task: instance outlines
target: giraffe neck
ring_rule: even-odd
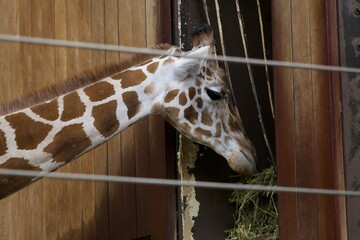
[[[65,94],[46,102],[9,114],[0,117],[0,168],[37,170],[42,171],[53,171],[88,151],[107,141],[127,127],[145,116],[156,111],[157,101],[166,86],[166,70],[170,57],[158,57],[138,66],[132,67],[116,74],[104,78],[89,85]],[[0,176],[0,199],[32,182],[35,179],[28,179],[4,176]]]

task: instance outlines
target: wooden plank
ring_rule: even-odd
[[[297,187],[315,187],[315,172],[315,158],[314,153],[315,149],[314,142],[314,131],[315,129],[313,115],[313,80],[310,71],[295,69],[294,74],[295,126],[295,139],[296,143],[295,148],[295,157],[297,168]],[[293,39],[292,43],[293,59],[296,62],[311,62],[311,56],[310,35],[309,2],[292,1],[292,29]],[[315,195],[306,195],[298,194],[298,202],[297,202],[299,222],[298,229],[307,229],[307,231],[298,236],[302,239],[315,239],[317,236],[317,199]]]
[[[330,102],[329,91],[323,91],[330,88],[329,74],[325,72],[312,71],[313,86],[314,106],[314,124],[316,126],[314,133],[315,137],[314,142],[315,146],[316,170],[315,187],[319,188],[334,189],[334,165],[329,163],[329,159],[332,159],[332,151],[329,151],[329,146],[331,146],[331,121],[329,121],[331,115],[330,108],[325,106],[330,106]],[[327,36],[326,25],[326,6],[324,1],[310,1],[310,13],[311,29],[310,27],[311,40],[312,58],[311,63],[328,65],[328,46],[326,43]],[[319,239],[335,239],[334,229],[336,229],[336,213],[334,197],[328,196],[317,196],[318,206],[317,205],[318,223],[318,235]]]
[[[108,193],[108,184],[104,182],[95,182],[95,219],[96,237],[98,238],[109,239],[109,235],[108,216],[109,212]],[[97,43],[105,43],[105,17],[104,0],[92,0],[92,42]],[[95,166],[95,174],[104,175],[108,175],[108,164],[107,160],[108,156],[107,151],[107,145],[102,145],[94,150]],[[101,65],[105,63],[105,51],[94,51],[92,55],[93,59],[93,66]]]
[[[91,240],[96,238],[95,229],[95,189],[95,185],[94,181],[81,181],[82,199],[82,238]],[[92,5],[91,1],[83,1],[80,5],[81,9],[78,16],[79,27],[81,31],[79,32],[78,41],[87,42],[91,42],[92,36]],[[94,174],[94,159],[93,152],[89,152],[81,157],[78,161],[81,160],[81,173],[88,174]],[[90,69],[92,66],[92,51],[80,51],[79,54],[80,66],[84,69]]]
[[[57,220],[58,212],[57,214],[58,197],[57,193],[58,193],[56,182],[48,179],[44,179],[44,204],[41,208],[43,209],[43,223],[44,231],[43,238],[51,240],[52,239],[57,239]],[[44,38],[55,38],[55,3],[52,1],[43,2],[43,20],[48,24],[44,24],[42,33]],[[56,79],[55,77],[56,73],[55,68],[55,48],[48,46],[44,53],[44,62],[48,64],[44,69],[44,80],[49,81],[49,83],[54,83]]]
[[[30,201],[32,208],[29,215],[27,214],[25,225],[29,222],[30,231],[28,234],[30,239],[42,238],[46,237],[44,236],[45,230],[44,226],[45,224],[43,215],[45,210],[44,207],[44,180],[38,181],[29,188],[24,190],[26,191],[28,190],[31,197]],[[33,72],[31,78],[34,84],[32,87],[38,88],[42,87],[47,84],[49,84],[45,78],[44,80],[44,69],[47,67],[43,57],[44,57],[45,47],[40,44],[38,45],[33,45],[32,48],[31,59]],[[31,37],[43,37],[43,24],[44,26],[43,16],[42,12],[44,11],[43,7],[44,7],[41,0],[32,0],[31,11]],[[28,199],[24,201],[24,209],[28,208]],[[34,204],[31,204],[32,200]],[[29,78],[26,79],[28,82]]]
[[[26,208],[27,204],[34,205],[33,195],[29,192],[27,192],[32,189],[23,189],[14,195],[13,209],[14,211],[14,226],[22,226],[16,234],[16,239],[20,239],[27,233],[26,237],[30,239],[31,233],[31,218],[32,214],[31,210],[27,207]],[[14,89],[20,89],[20,94],[22,95],[27,92],[34,90],[35,84],[33,84],[35,80],[33,75],[35,71],[31,68],[34,60],[33,52],[33,48],[28,44],[20,44],[19,65],[19,75],[18,79],[14,79]],[[31,20],[32,16],[32,7],[33,1],[19,1],[19,35],[30,36],[32,35],[32,24]],[[19,95],[13,95],[19,98]],[[32,82],[29,84],[28,82]],[[35,186],[31,187],[34,188]]]
[[[149,140],[150,176],[153,178],[162,178],[166,176],[165,146],[165,132],[163,119],[159,116],[151,115],[149,118]],[[151,234],[152,238],[157,239],[165,238],[166,221],[165,218],[165,195],[166,193],[165,188],[152,186],[151,190],[153,195],[151,199],[151,209],[150,216],[158,216],[152,219],[150,227],[151,229]],[[147,47],[152,46],[158,43],[160,40],[159,26],[160,22],[160,13],[158,7],[161,1],[150,1],[146,0],[146,18],[147,40]]]
[[[330,116],[332,116],[330,123],[331,123],[332,159],[334,159],[334,189],[344,190],[345,188],[343,149],[342,116],[341,103],[341,97],[340,74],[337,72],[331,72],[329,75],[329,91],[331,100],[330,101]],[[336,66],[340,65],[339,60],[339,32],[338,27],[337,0],[331,0],[326,2],[327,22],[326,28],[328,33],[327,41],[328,51],[328,64]],[[340,196],[335,199],[335,206],[336,218],[335,216],[336,239],[346,239],[347,237],[346,208],[345,197]]]
[[[69,237],[72,239],[78,239],[82,238],[82,199],[81,192],[82,190],[80,181],[69,181],[69,192],[70,202],[69,206],[70,210],[70,223],[71,227],[69,230]],[[81,29],[81,18],[78,16],[81,16],[82,8],[81,3],[78,1],[67,0],[67,22],[68,40],[75,41],[79,41],[79,37]],[[68,49],[68,75],[72,75],[75,73],[80,71],[82,66],[81,67],[80,50],[78,49]],[[81,173],[81,161],[78,159],[69,164],[69,172],[74,173]]]
[[[339,125],[333,122],[340,117],[332,111],[336,110],[332,102],[339,93],[330,88],[329,74],[324,72],[301,70],[294,70],[294,75],[284,75],[285,69],[274,69],[275,89],[276,123],[278,170],[278,181],[280,185],[294,184],[299,187],[322,188],[334,189],[335,185],[334,164],[339,153],[339,149],[333,145],[338,141],[340,134],[335,132]],[[273,51],[275,60],[287,60],[283,56],[291,52],[293,61],[323,64],[329,64],[329,53],[326,11],[326,1],[310,1],[306,2],[294,0],[285,5],[273,4]],[[340,236],[336,226],[339,216],[336,212],[337,204],[334,197],[297,194],[297,201],[283,198],[285,194],[279,194],[280,237],[286,239],[335,239],[335,236]],[[292,88],[286,85],[290,78],[293,82]],[[290,128],[296,130],[289,135],[289,120],[291,123]],[[295,147],[288,148],[289,142],[295,143]],[[296,169],[296,171],[289,176],[289,169]],[[288,18],[287,10],[291,18],[291,22]],[[292,181],[295,175],[296,182]]]
[[[278,166],[278,179],[279,185],[295,187],[297,185],[296,172],[296,164],[294,164],[295,138],[294,106],[293,97],[294,86],[293,79],[293,69],[286,69],[274,68],[274,85],[275,113],[276,119],[275,123],[276,137],[276,151]],[[278,1],[277,4],[272,3],[273,23],[273,54],[275,60],[289,61],[293,60],[291,44],[283,44],[283,42],[292,43],[291,26],[291,1]],[[296,217],[298,213],[298,209],[296,208],[297,200],[296,194],[286,193],[281,193],[278,198],[280,235],[280,239],[290,239],[294,236],[298,235],[297,229],[298,221]],[[292,202],[293,205],[287,204]]]
[[[0,201],[0,238],[3,239],[10,239],[9,234],[9,229],[10,225],[9,222],[12,221],[11,216],[10,206],[10,202],[5,200],[1,200],[3,201]],[[7,83],[6,81],[7,77],[6,76],[7,72],[5,71],[5,67],[4,67],[6,63],[5,58],[5,48],[3,44],[1,44],[0,47],[0,82],[1,86],[0,91],[0,102],[6,101],[5,100],[5,92],[2,86]],[[0,1],[0,33],[1,33],[5,34],[6,20],[6,1]],[[9,221],[5,221],[4,219],[9,219]]]
[[[109,212],[109,218],[108,222],[109,232],[110,239],[121,239],[122,232],[126,231],[126,226],[121,226],[122,212],[122,188],[121,184],[117,183],[109,183],[109,209],[112,209]],[[119,11],[118,6],[120,2],[112,0],[113,1],[105,1],[105,39],[107,44],[112,44],[116,45],[119,44],[119,34],[122,34],[119,29]],[[121,176],[121,148],[122,140],[120,135],[118,135],[108,143],[108,170],[110,175]],[[105,58],[106,56],[106,62],[109,63],[119,61],[120,53],[113,53],[107,52]]]
[[[89,240],[96,239],[95,214],[95,181],[82,181],[82,202],[83,206],[82,219],[83,239],[87,239]],[[82,171],[83,174],[94,174],[94,152],[89,152],[81,157]],[[91,34],[91,32],[88,33]]]
[[[147,130],[149,127],[148,122],[148,118],[144,118],[134,125],[134,140],[135,162],[135,171],[137,177],[149,177],[149,147],[148,143],[149,139],[149,134]],[[138,238],[150,235],[150,231],[149,222],[151,221],[149,199],[151,197],[149,186],[141,185],[136,185],[136,235]],[[143,0],[132,1],[132,23],[133,29],[132,33],[133,39],[132,44],[136,47],[146,47],[146,18],[144,17],[146,14],[146,8]]]
[[[135,185],[131,184],[123,184],[121,189],[122,191],[122,202],[123,204],[121,225],[127,230],[123,232],[122,239],[131,239],[136,238],[136,196]],[[136,176],[135,168],[134,131],[134,126],[130,126],[121,133],[121,176]],[[133,29],[132,20],[132,7],[131,9],[132,1],[130,0],[124,0],[119,2],[119,45],[131,46],[133,41],[132,33]],[[121,58],[125,56],[122,52],[121,54]]]
[[[69,208],[70,202],[68,185],[69,181],[67,180],[53,180],[55,185],[57,186],[57,200],[58,202],[56,211],[58,215],[57,216],[57,239],[66,238],[68,233],[68,229],[70,229],[70,213]],[[55,17],[54,21],[55,25],[55,38],[57,39],[66,40],[68,35],[67,30],[67,0],[61,0],[59,1],[54,1],[55,7]],[[66,79],[68,71],[68,48],[55,48],[56,61],[55,75],[56,83]],[[65,166],[59,169],[60,172],[69,172],[69,165],[65,165]]]
[[[9,49],[12,43],[2,43],[0,46],[0,81],[1,85],[0,90],[0,102],[3,102],[9,100],[12,94],[11,89],[12,84],[11,73],[11,63],[13,63],[11,55]],[[10,197],[1,201],[0,202],[0,239],[14,239],[15,232],[13,228],[14,218],[14,212],[12,208],[13,202],[14,197]],[[9,13],[7,7],[10,1],[0,1],[0,32],[4,34],[9,34],[9,25],[8,18]]]

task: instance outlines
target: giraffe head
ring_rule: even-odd
[[[207,146],[211,148],[221,155],[227,160],[230,167],[235,171],[242,174],[251,174],[256,172],[256,156],[255,151],[251,142],[247,137],[239,114],[234,104],[232,95],[227,82],[227,77],[223,69],[219,67],[217,62],[212,60],[202,60],[201,57],[205,57],[209,54],[215,54],[215,50],[213,32],[209,26],[203,26],[192,34],[193,40],[193,49],[186,55],[193,58],[173,58],[172,68],[173,72],[172,79],[162,99],[160,112],[168,122],[169,122],[180,132],[187,137],[194,141]]]

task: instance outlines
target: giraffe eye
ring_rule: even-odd
[[[211,100],[216,101],[220,100],[221,99],[225,96],[225,91],[221,89],[220,91],[213,90],[209,88],[205,88],[207,94]]]

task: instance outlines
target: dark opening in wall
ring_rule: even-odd
[[[229,63],[229,70],[235,99],[247,134],[253,143],[256,150],[258,160],[257,167],[259,171],[271,165],[271,157],[266,143],[264,139],[264,133],[261,126],[252,88],[248,66],[245,64]],[[200,203],[199,212],[192,230],[194,239],[223,239],[227,235],[224,231],[233,227],[235,207],[230,204],[228,200],[232,191],[223,191],[203,189],[196,189],[196,198]],[[204,6],[205,1],[207,4],[210,23],[214,30],[214,35],[217,45],[217,54],[224,55],[222,51],[215,0],[174,0],[174,44],[181,45],[186,50],[192,49],[190,33],[199,24],[207,22]],[[257,1],[240,0],[239,4],[244,25],[245,34],[247,42],[247,51],[250,58],[264,59],[264,44],[266,51],[266,58],[271,59],[271,22],[270,1],[260,1],[263,31],[262,37],[259,18]],[[197,181],[237,182],[236,174],[228,166],[226,161],[210,149],[200,146],[200,153],[195,163],[195,168],[188,171],[194,175]],[[238,18],[236,5],[235,1],[219,1],[220,17],[222,24],[223,37],[226,55],[245,57],[245,53]],[[264,125],[272,153],[274,153],[274,120],[271,107],[267,79],[272,85],[272,69],[268,68],[268,74],[264,66],[251,66],[252,73],[258,98]],[[219,63],[224,69],[224,62]]]

